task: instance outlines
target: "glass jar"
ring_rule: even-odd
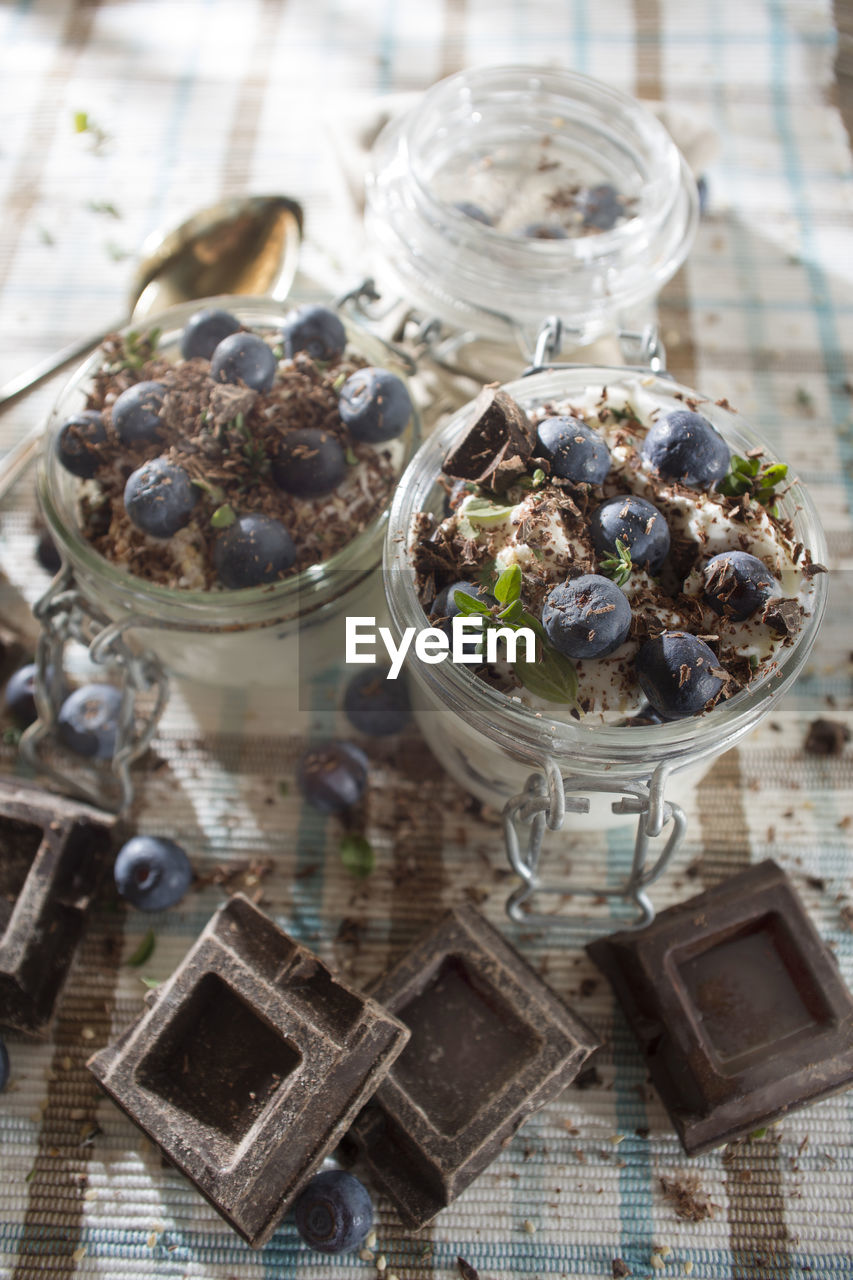
[[[64,566],[34,611],[43,627],[38,661],[42,672],[39,722],[22,742],[24,753],[36,764],[38,743],[49,734],[58,709],[57,683],[47,680],[47,671],[61,672],[66,641],[81,641],[94,663],[116,663],[129,698],[124,739],[115,755],[134,758],[145,745],[165,701],[168,675],[211,684],[276,686],[276,706],[294,732],[307,713],[299,696],[307,682],[341,660],[345,644],[345,618],[348,613],[383,613],[385,605],[379,567],[389,506],[332,557],[277,583],[236,590],[183,590],[143,580],[105,558],[84,536],[80,521],[80,481],[62,466],[57,455],[57,437],[64,420],[85,406],[87,389],[103,358],[97,352],[78,370],[60,396],[48,422],[38,473],[38,499]],[[254,331],[279,331],[287,309],[268,299],[228,296],[205,300],[204,305],[223,307]],[[343,315],[349,348],[370,363],[403,373],[405,368],[385,344]],[[157,317],[159,356],[176,357],[184,325],[202,304],[197,302],[172,308]],[[401,436],[375,448],[390,451],[398,476],[410,460],[421,435],[417,410]],[[132,711],[135,694],[158,689],[156,709],[141,728]],[[125,802],[129,785],[125,771],[123,785]]]
[[[645,888],[663,869],[683,833],[684,819],[680,807],[664,798],[672,775],[688,776],[739,741],[772,710],[800,672],[814,643],[826,604],[827,577],[818,573],[811,579],[812,605],[792,645],[779,647],[771,668],[740,692],[699,716],[649,726],[594,724],[572,718],[566,708],[538,709],[491,687],[466,666],[448,661],[426,665],[410,648],[406,663],[419,725],[434,754],[448,772],[484,803],[504,810],[511,863],[525,881],[514,907],[539,889],[577,893],[585,890],[569,883],[546,887],[537,873],[538,849],[521,852],[514,826],[516,819],[539,824],[539,845],[544,821],[553,828],[561,825],[565,811],[588,812],[588,797],[600,797],[596,818],[605,822],[605,802],[621,797],[612,808],[624,824],[626,814],[639,814],[635,860],[628,882],[631,896],[641,908],[641,921],[651,918]],[[397,488],[386,537],[383,573],[393,629],[398,637],[407,627],[424,628],[425,614],[416,591],[411,557],[413,520],[420,511],[444,518],[446,493],[439,480],[443,459],[471,424],[470,406],[464,407],[420,448]],[[548,370],[513,382],[504,389],[527,411],[582,395],[585,388],[642,376],[642,389],[668,410],[684,406],[675,394],[702,399],[669,379],[633,369],[572,366]],[[794,481],[778,501],[783,515],[792,519],[796,537],[819,563],[825,559],[825,539],[815,507],[804,487]],[[759,447],[773,457],[765,441],[737,414],[703,400],[701,410],[739,455]],[[673,821],[662,865],[647,866],[645,844]],[[600,884],[588,892],[609,893]]]
[[[577,350],[619,330],[639,333],[654,320],[654,298],[684,260],[695,236],[698,214],[697,188],[687,165],[661,121],[636,100],[594,79],[561,69],[501,66],[466,70],[435,84],[404,117],[390,121],[375,142],[366,181],[366,231],[377,256],[376,275],[384,291],[401,296],[417,308],[425,321],[438,320],[447,339],[443,352],[483,381],[518,376],[520,355],[528,363],[544,317],[558,315]],[[615,189],[628,207],[615,225],[599,229],[581,221],[575,234],[547,239],[560,208],[604,183]],[[482,211],[495,225],[485,225],[472,210]],[[524,234],[533,224],[544,236]]]

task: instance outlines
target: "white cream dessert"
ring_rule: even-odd
[[[679,393],[650,395],[641,377],[628,377],[526,414],[504,392],[484,391],[477,420],[444,461],[452,510],[439,524],[426,515],[419,516],[414,553],[420,599],[433,621],[446,627],[460,608],[460,590],[474,600],[462,612],[483,612],[487,623],[502,622],[509,574],[514,565],[520,609],[538,626],[540,659],[551,655],[566,679],[553,700],[568,703],[570,715],[605,724],[680,718],[702,712],[772,670],[782,646],[791,645],[804,616],[813,610],[815,565],[775,503],[786,482],[786,469],[755,451],[740,459],[701,413],[701,402]],[[534,673],[517,663],[480,668],[480,675],[511,697],[556,714]]]

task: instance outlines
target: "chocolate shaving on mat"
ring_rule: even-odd
[[[502,492],[527,471],[527,464],[532,455],[536,439],[535,428],[519,405],[495,384],[484,388],[474,402],[474,420],[462,439],[446,456],[443,468],[446,474],[455,478],[473,481],[496,492]]]
[[[720,1207],[712,1202],[702,1188],[698,1174],[690,1173],[677,1178],[660,1177],[660,1184],[667,1202],[671,1204],[677,1217],[683,1220],[698,1223],[714,1216]]]

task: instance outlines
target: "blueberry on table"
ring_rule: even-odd
[[[128,388],[118,396],[112,407],[112,424],[122,444],[129,447],[152,443],[161,440],[164,430],[161,414],[166,393],[164,384],[154,381],[142,381]]]
[[[45,571],[52,575],[57,574],[62,566],[62,562],[60,554],[53,539],[47,530],[43,530],[39,535],[35,552],[36,560]]]
[[[184,329],[181,339],[181,354],[186,359],[199,357],[210,360],[216,348],[223,339],[240,330],[241,322],[226,310],[214,308],[205,308],[191,316]]]
[[[412,711],[407,688],[403,678],[388,679],[389,666],[371,665],[353,676],[347,685],[344,695],[344,711],[353,726],[361,732],[373,736],[384,736],[399,733],[408,723]]]
[[[461,213],[474,220],[488,226],[493,226],[493,221],[489,214],[474,202],[468,201],[460,201],[455,203],[454,207]]]
[[[281,522],[274,518],[260,513],[250,513],[242,516],[218,535],[213,552],[213,562],[219,582],[228,589],[252,587],[276,581],[292,566],[296,558],[296,547],[290,534]]]
[[[57,717],[57,730],[59,738],[68,749],[81,756],[108,759],[113,756],[117,738],[122,701],[122,692],[117,686],[103,683],[91,683],[79,687],[64,700]]]
[[[779,583],[761,560],[750,554],[737,549],[715,555],[703,568],[704,599],[717,614],[742,622],[755,613],[772,596],[781,594]]]
[[[710,488],[728,472],[731,452],[722,437],[708,420],[701,415],[689,410],[676,410],[661,418],[650,427],[641,447],[642,457],[663,477],[676,480],[687,486],[697,488]]]
[[[670,631],[645,642],[641,647],[635,659],[635,668],[639,684],[650,705],[665,719],[678,719],[693,715],[703,710],[707,703],[718,695],[723,686],[718,659],[706,643],[689,632]]]
[[[596,551],[601,555],[618,555],[617,541],[622,542],[628,550],[633,564],[647,568],[650,574],[656,574],[660,569],[670,549],[670,532],[665,516],[650,502],[634,494],[616,496],[605,501],[593,513],[590,524],[591,534]]]
[[[67,471],[83,479],[90,479],[96,474],[100,461],[98,446],[106,441],[106,432],[102,416],[97,410],[84,410],[67,419],[60,428],[57,438],[57,455],[60,462]]]
[[[535,222],[524,227],[522,234],[527,238],[541,240],[560,240],[569,238],[567,232],[561,225],[541,222]]]
[[[407,388],[397,376],[382,368],[369,367],[359,369],[348,378],[341,389],[338,405],[340,416],[356,440],[372,443],[379,443],[395,438],[402,433],[412,414],[412,404]]]
[[[584,226],[601,231],[611,230],[624,214],[624,204],[618,191],[610,183],[602,183],[586,190],[579,203],[581,208]]]
[[[117,890],[132,906],[144,911],[160,911],[172,906],[184,896],[193,879],[192,867],[184,850],[171,839],[147,835],[130,838],[119,851],[114,864],[114,877]]]
[[[5,707],[19,728],[25,729],[36,720],[37,716],[34,695],[35,684],[38,669],[36,663],[29,663],[13,673],[6,684],[3,697]]]
[[[349,808],[360,800],[366,788],[369,764],[367,756],[357,745],[344,741],[331,741],[309,749],[302,757],[297,772],[297,783],[302,794],[313,807],[324,813],[336,813]]]
[[[7,1048],[3,1039],[0,1036],[0,1092],[4,1091],[8,1083],[10,1076],[10,1063]]]
[[[320,428],[301,428],[287,433],[271,460],[271,474],[276,485],[286,492],[301,498],[320,497],[333,491],[342,481],[347,471],[346,455],[338,437]]]
[[[355,1176],[344,1170],[326,1170],[314,1177],[299,1195],[294,1206],[295,1223],[298,1233],[305,1244],[318,1251],[330,1254],[339,1254],[352,1251],[361,1245],[370,1231],[373,1220],[372,1204],[366,1188]]]
[[[261,393],[269,391],[273,384],[277,367],[276,357],[268,343],[256,335],[248,332],[235,332],[221,340],[216,347],[211,357],[210,373],[215,381],[233,384],[242,384]]]
[[[334,360],[342,354],[346,345],[346,332],[338,315],[328,307],[317,304],[307,304],[294,309],[285,316],[282,327],[282,338],[285,356],[290,359],[301,350],[316,360],[327,361]]]
[[[545,418],[537,427],[539,451],[550,462],[552,475],[577,483],[602,484],[611,467],[611,456],[607,445],[601,434],[579,419],[566,416]]]
[[[628,636],[632,618],[630,602],[620,588],[611,580],[600,575],[586,574],[553,588],[546,598],[542,614],[542,623],[550,642],[558,651],[571,658],[580,659],[604,657],[615,651]]]
[[[183,468],[160,457],[148,461],[131,473],[127,480],[124,491],[124,504],[129,518],[137,529],[155,538],[170,538],[188,523],[198,499],[198,491]]]

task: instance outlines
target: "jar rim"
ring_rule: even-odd
[[[103,357],[99,349],[80,365],[62,389],[48,417],[39,461],[37,482],[40,505],[51,534],[59,550],[82,580],[106,592],[112,602],[124,611],[144,613],[149,621],[167,625],[241,629],[310,612],[336,598],[336,574],[347,573],[347,587],[359,573],[365,576],[380,563],[382,535],[390,513],[388,503],[370,524],[329,558],[281,581],[238,589],[202,590],[168,587],[134,575],[103,556],[81,535],[74,516],[74,496],[80,483],[58,461],[56,444],[59,428],[75,407],[68,403],[84,392],[85,384],[99,367]],[[157,351],[175,346],[188,319],[204,307],[226,308],[246,325],[275,329],[294,304],[248,295],[219,295],[169,307],[144,324],[161,330]],[[357,352],[375,363],[393,364],[393,356],[380,340],[346,315],[341,315],[348,341]],[[400,465],[401,473],[415,452],[421,435],[420,418],[413,398],[413,415],[403,435],[404,455]],[[123,327],[121,334],[140,330],[139,322]]]
[[[809,655],[825,611],[828,589],[825,573],[813,576],[814,607],[790,646],[780,646],[773,667],[740,692],[701,715],[649,726],[592,724],[535,709],[489,686],[465,666],[446,661],[436,665],[423,664],[410,650],[407,660],[415,675],[441,703],[510,752],[541,759],[543,748],[559,760],[572,759],[580,773],[592,766],[628,765],[647,776],[662,762],[679,768],[729,747],[768,713],[796,678]],[[423,627],[425,614],[417,595],[411,556],[413,519],[435,493],[442,460],[472,422],[472,401],[421,446],[398,484],[391,510],[384,548],[383,569],[388,606],[395,629],[401,634],[407,626]],[[737,414],[704,399],[687,386],[636,368],[579,365],[550,369],[506,384],[504,388],[525,410],[563,395],[626,378],[643,379],[643,389],[654,395],[671,396],[676,393],[700,399],[702,412],[740,452],[760,445],[771,459],[774,454],[767,441]],[[799,481],[793,481],[780,500],[784,512],[793,518],[815,563],[826,559],[825,537],[813,499]]]

